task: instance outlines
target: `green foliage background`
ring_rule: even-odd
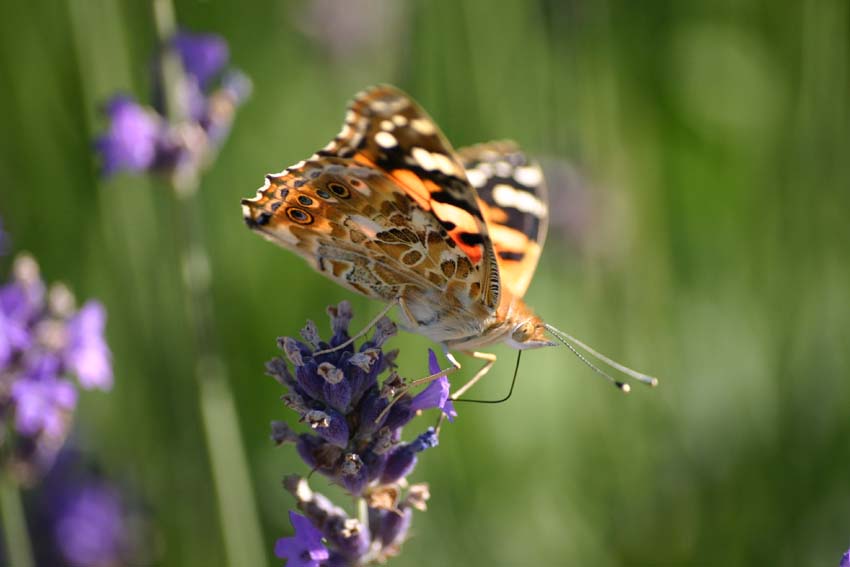
[[[412,480],[431,483],[431,508],[415,517],[413,537],[392,565],[776,565],[834,565],[850,544],[850,344],[850,73],[850,8],[844,0],[693,2],[450,0],[326,2],[345,21],[372,26],[360,44],[334,24],[320,25],[316,38],[302,31],[307,2],[179,2],[175,6],[182,27],[221,34],[230,42],[232,62],[254,80],[254,96],[242,109],[220,157],[204,179],[200,201],[211,258],[220,345],[230,372],[271,564],[273,540],[288,533],[290,498],[279,485],[284,472],[307,472],[290,448],[276,450],[267,438],[269,420],[291,418],[279,401],[280,387],[262,373],[280,335],[294,335],[308,317],[324,323],[325,305],[350,298],[362,324],[381,307],[352,295],[309,270],[303,262],[250,233],[241,222],[239,198],[253,195],[263,176],[309,156],[338,132],[346,103],[357,90],[380,81],[396,84],[422,102],[457,147],[494,138],[514,138],[533,154],[572,163],[581,173],[578,233],[555,225],[527,299],[545,319],[628,364],[662,377],[661,387],[619,396],[562,348],[525,353],[515,397],[499,406],[461,406],[458,422],[443,431],[440,448],[424,454]],[[117,89],[149,101],[149,58],[156,43],[150,7],[144,2],[97,0],[46,1],[3,4],[0,10],[0,213],[17,249],[32,251],[49,280],[66,280],[80,297],[98,297],[107,304],[117,384],[110,394],[86,393],[78,417],[78,436],[115,477],[129,477],[151,505],[158,565],[225,565],[199,411],[174,241],[180,219],[166,187],[146,179],[99,180],[90,142],[105,126],[97,107]],[[403,374],[422,375],[429,343],[418,336],[398,336]],[[501,361],[475,395],[496,398],[508,387],[513,353],[499,347]],[[552,183],[553,217],[576,215],[564,186]]]

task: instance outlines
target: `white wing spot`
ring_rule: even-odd
[[[389,104],[385,101],[381,100],[371,100],[371,106],[377,113],[382,114],[386,112],[389,108]]]
[[[514,178],[520,183],[529,187],[537,187],[542,181],[542,173],[539,167],[527,166],[517,168],[514,174]]]
[[[456,174],[456,168],[453,161],[446,155],[435,151],[431,156],[435,164],[435,168],[448,175]]]
[[[547,206],[532,194],[525,191],[518,190],[506,184],[497,184],[493,190],[493,199],[498,206],[505,208],[514,208],[522,212],[531,214],[539,218],[545,218],[547,215]]]
[[[397,126],[399,127],[403,127],[407,125],[408,121],[406,117],[405,116],[400,114],[395,114],[392,118],[393,123]]]
[[[466,171],[466,175],[468,180],[472,186],[476,188],[480,188],[484,186],[488,178],[483,172],[478,169],[472,169]]]
[[[496,174],[500,177],[504,177],[506,178],[510,176],[512,169],[510,164],[504,161],[499,161],[495,163],[495,168]]]
[[[435,133],[436,129],[434,125],[430,120],[422,118],[418,118],[411,121],[411,126],[414,130],[423,135],[431,135]]]
[[[394,129],[394,125],[392,121],[388,120],[382,120],[380,124],[382,130],[384,130],[389,131]]]
[[[418,164],[424,169],[430,171],[436,169],[436,165],[432,154],[426,150],[420,147],[414,147],[411,152],[411,154]]]
[[[395,137],[387,131],[382,131],[375,134],[374,137],[375,140],[378,145],[384,148],[389,148],[393,147],[397,145],[397,141]]]

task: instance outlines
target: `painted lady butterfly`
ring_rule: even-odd
[[[519,350],[557,345],[546,336],[547,330],[577,354],[567,339],[586,349],[590,348],[544,323],[522,300],[537,265],[547,230],[548,212],[543,172],[511,142],[494,142],[454,151],[432,119],[404,93],[390,86],[379,86],[358,94],[348,110],[342,131],[322,150],[278,174],[269,174],[255,198],[242,200],[245,223],[264,237],[301,255],[319,272],[357,293],[388,303],[381,316],[397,304],[403,319],[401,326],[442,344],[453,365],[461,367],[448,351],[460,350],[487,361],[470,383],[484,375],[495,361],[495,355],[473,351],[502,341]],[[627,385],[614,381],[626,391]]]

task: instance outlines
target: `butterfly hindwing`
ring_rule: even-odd
[[[500,141],[476,145],[458,151],[469,181],[476,190],[498,261],[502,285],[515,296],[522,297],[530,284],[544,244],[548,225],[548,206],[545,183],[542,171],[538,164],[529,160],[514,142]]]

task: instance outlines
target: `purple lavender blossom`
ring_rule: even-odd
[[[28,255],[21,255],[14,262],[12,280],[0,288],[0,390],[0,415],[10,421],[15,435],[7,435],[0,439],[0,448],[13,461],[9,463],[24,481],[32,480],[49,467],[68,433],[77,401],[77,384],[85,389],[95,388],[108,389],[111,385],[110,353],[103,337],[105,311],[98,302],[89,302],[79,311],[74,310],[74,297],[67,288],[59,284],[53,285],[47,294],[40,276],[37,263]]]
[[[451,420],[456,414],[450,400],[448,379],[442,376],[417,395],[411,396],[409,383],[394,372],[396,351],[384,352],[383,346],[396,332],[395,325],[385,317],[377,323],[372,337],[356,348],[349,341],[348,326],[353,316],[349,302],[342,301],[338,306],[328,308],[333,335],[328,342],[321,340],[316,325],[309,321],[301,333],[304,342],[288,337],[277,339],[287,358],[278,357],[267,364],[267,371],[289,390],[281,399],[311,429],[310,433],[298,433],[282,422],[272,423],[272,438],[278,444],[292,443],[307,465],[367,504],[368,520],[351,518],[320,494],[314,494],[303,479],[291,476],[284,484],[297,499],[298,507],[325,538],[330,555],[325,565],[359,565],[383,560],[397,553],[406,536],[413,508],[423,509],[428,492],[423,485],[408,486],[406,478],[415,468],[419,453],[438,444],[437,433],[432,427],[407,444],[402,441],[402,429],[422,410],[440,408]],[[432,351],[429,356],[430,375],[440,371],[436,356]],[[327,352],[320,352],[343,344],[347,346]],[[379,383],[379,377],[386,372],[388,376]]]
[[[237,108],[250,93],[250,81],[238,71],[225,69],[229,58],[227,43],[220,37],[210,34],[194,34],[179,32],[171,41],[169,47],[175,50],[182,64],[184,76],[178,87],[177,98],[181,107],[179,114],[186,117],[176,122],[169,122],[166,118],[167,112],[161,77],[161,59],[157,59],[153,67],[155,71],[153,99],[153,107],[143,106],[124,96],[115,97],[107,108],[107,116],[110,122],[108,133],[97,140],[94,146],[100,155],[104,176],[122,171],[133,173],[159,172],[177,178],[187,175],[191,177],[198,171],[209,164],[228,134]]]
[[[106,318],[106,312],[102,304],[96,301],[88,301],[68,322],[68,344],[64,355],[70,370],[76,374],[81,386],[87,389],[96,388],[107,390],[112,386],[111,354],[103,336]]]
[[[156,161],[158,148],[163,135],[164,126],[163,119],[150,109],[140,105],[128,96],[118,95],[107,104],[106,113],[110,121],[109,132],[95,141],[95,147],[101,156],[104,175],[111,175],[120,171],[136,173],[150,169]]]
[[[844,553],[840,562],[839,567],[850,567],[850,551]]]
[[[402,445],[393,450],[389,456],[384,467],[381,479],[381,483],[386,484],[391,484],[399,481],[411,473],[414,469],[418,459],[416,454],[430,448],[437,446],[438,440],[436,433],[431,427],[426,432],[416,438],[413,442]]]
[[[278,539],[275,546],[275,553],[279,558],[287,559],[287,567],[319,567],[323,561],[329,559],[330,555],[329,551],[322,542],[322,533],[312,525],[308,519],[290,510],[289,517],[296,534],[292,537]]]
[[[103,476],[97,462],[74,446],[72,441],[64,447],[57,457],[54,465],[32,496],[32,534],[37,565],[97,566],[150,565],[157,563],[151,554],[150,527],[146,512],[135,491],[128,486]]]
[[[25,436],[35,436],[43,433],[47,438],[58,439],[64,438],[68,426],[69,416],[76,407],[77,391],[71,383],[54,375],[48,374],[37,379],[24,377],[12,384],[11,397],[15,407],[15,425],[18,432]]]
[[[212,34],[197,34],[181,31],[175,35],[172,41],[172,45],[180,56],[183,67],[187,75],[198,82],[199,86],[203,89],[207,87],[213,78],[220,73],[229,61],[229,50],[225,41],[219,36]]]
[[[87,486],[80,487],[74,492],[68,495],[64,505],[63,513],[54,526],[54,538],[62,555],[70,565],[106,565],[115,564],[120,558],[125,536],[124,512],[118,494],[109,487],[93,483]]]
[[[451,423],[457,415],[457,414],[450,396],[450,389],[449,382],[445,374],[429,384],[424,390],[414,397],[411,406],[412,410],[422,410],[434,408],[439,408]],[[431,375],[438,373],[441,369],[435,353],[429,349],[429,371]]]

